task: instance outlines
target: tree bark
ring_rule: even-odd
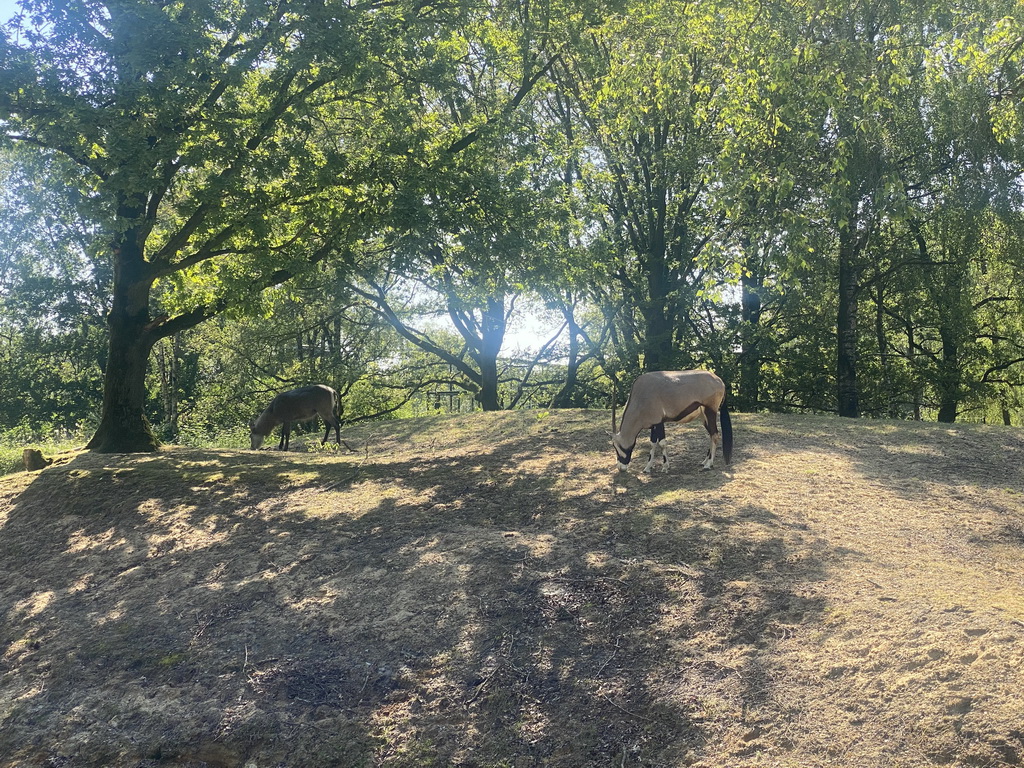
[[[959,350],[956,339],[956,334],[953,329],[944,324],[939,328],[942,347],[942,355],[939,365],[939,373],[937,383],[939,391],[939,407],[937,419],[940,423],[955,423],[961,396],[961,366],[959,356]]]
[[[647,256],[646,273],[647,289],[646,306],[643,312],[646,327],[643,346],[644,361],[643,366],[645,371],[669,370],[675,367],[674,338],[672,318],[674,314],[670,307],[670,295],[672,288],[667,257],[667,247],[665,231],[666,209],[666,191],[659,188],[650,193],[653,211],[647,239]]]
[[[879,281],[876,285],[875,296],[875,333],[878,350],[882,381],[882,391],[887,403],[887,415],[891,418],[900,418],[900,408],[893,379],[891,360],[885,324],[885,287],[883,282]]]
[[[479,360],[480,374],[480,388],[477,394],[476,398],[484,411],[494,411],[501,410],[498,389],[498,375],[496,359]]]
[[[167,417],[172,434],[177,438],[179,430],[180,402],[179,398],[181,369],[181,361],[183,357],[182,333],[174,333],[172,339],[171,349],[170,408]]]
[[[740,377],[738,395],[734,400],[743,410],[754,411],[758,406],[760,397],[761,373],[760,323],[762,304],[761,293],[763,282],[759,272],[745,273],[741,280],[741,319],[743,324],[741,334],[741,350],[739,358]]]
[[[479,339],[463,333],[464,339],[471,345],[476,345],[476,351],[472,352],[480,373],[479,388],[476,398],[484,411],[492,411],[501,410],[499,391],[498,358],[504,338],[507,323],[505,314],[504,297],[488,297],[485,308],[481,309],[481,320],[479,326]]]
[[[145,414],[145,385],[148,357],[152,344],[145,339],[145,334],[137,323],[122,319],[110,321],[110,335],[109,350],[104,379],[103,409],[99,426],[86,448],[104,453],[152,452],[159,447],[159,442],[153,433]]]
[[[146,377],[149,355],[158,337],[154,333],[149,311],[149,297],[154,278],[150,266],[144,259],[142,244],[144,236],[141,230],[132,227],[120,237],[113,256],[115,262],[112,304],[107,320],[109,329],[108,352],[104,374],[104,393],[100,424],[86,448],[103,453],[149,452],[156,450],[159,443],[150,426],[145,414]],[[124,210],[120,219],[125,220],[138,220],[138,210]]]
[[[164,416],[170,435],[177,436],[178,432],[179,392],[180,361],[182,352],[181,341],[181,334],[176,333],[171,337],[170,344],[158,348],[157,361],[160,371]]]
[[[570,408],[574,406],[575,391],[577,386],[580,363],[580,329],[574,318],[571,306],[563,308],[563,317],[565,318],[569,341],[566,376],[562,386],[552,400],[550,407],[555,408]]]
[[[858,284],[856,263],[857,239],[851,226],[840,227],[837,333],[837,394],[838,414],[843,417],[856,418],[860,416],[858,397],[857,372],[857,303]]]

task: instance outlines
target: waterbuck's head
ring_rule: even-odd
[[[256,419],[252,419],[249,424],[250,428],[250,441],[251,449],[254,450],[259,449],[264,441],[265,435],[256,432]]]

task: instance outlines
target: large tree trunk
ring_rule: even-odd
[[[670,306],[670,296],[672,288],[667,261],[665,237],[663,229],[664,214],[659,209],[659,216],[651,234],[647,265],[647,299],[643,314],[646,327],[642,348],[644,357],[643,367],[645,371],[672,370],[675,366],[674,331]]]
[[[478,351],[474,356],[480,375],[479,384],[480,388],[476,397],[484,411],[492,411],[501,410],[499,391],[498,358],[505,334],[506,324],[504,296],[488,298],[482,314],[480,326],[480,338],[472,340],[478,344]]]
[[[672,369],[674,356],[673,343],[673,330],[661,301],[652,297],[649,308],[644,313],[645,318],[646,332],[642,346],[643,354],[643,370],[648,372]]]
[[[143,258],[142,235],[138,230],[130,229],[122,236],[116,249],[112,305],[108,319],[109,336],[108,353],[104,375],[103,408],[99,426],[86,448],[104,453],[147,452],[155,450],[159,444],[145,416],[146,377],[149,355],[157,337],[153,332],[149,309],[149,295],[153,280],[150,268]],[[125,218],[133,219],[129,212]]]
[[[501,410],[498,391],[498,375],[496,359],[479,360],[480,376],[480,388],[477,394],[476,398],[484,411],[494,411]]]
[[[111,318],[109,350],[104,379],[103,411],[98,429],[86,447],[103,453],[146,452],[155,450],[159,444],[145,416],[145,381],[152,342],[147,342],[141,326],[131,322],[117,321]]]

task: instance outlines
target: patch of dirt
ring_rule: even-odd
[[[1014,429],[737,414],[734,464],[700,472],[707,436],[695,425],[670,427],[670,466],[650,476],[617,473],[605,433],[607,413],[522,411],[375,424],[345,435],[358,453],[166,450],[151,456],[76,455],[39,472],[0,477],[0,767],[143,767],[388,766],[774,766],[789,767],[1018,766],[1024,759],[1024,434]]]

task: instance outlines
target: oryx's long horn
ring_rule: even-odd
[[[613,379],[612,401],[611,405],[612,415],[613,434],[617,434],[618,432],[616,421],[616,408],[617,390],[616,383]]]

